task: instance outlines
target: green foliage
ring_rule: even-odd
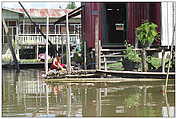
[[[122,63],[120,62],[115,62],[117,63],[113,63],[106,65],[108,66],[110,70],[115,70],[120,71],[124,70],[122,67]]]
[[[75,2],[69,2],[67,5],[66,9],[75,9],[76,7],[76,6]]]
[[[163,59],[159,58],[153,57],[152,56],[148,56],[147,59],[148,64],[149,63],[154,67],[156,68],[154,69],[159,69],[157,68],[161,67],[161,60]],[[165,63],[167,63],[169,60],[170,59],[165,59]],[[168,63],[165,67],[167,68],[168,67]]]
[[[133,51],[134,47],[130,44],[126,44],[128,43],[125,44],[126,48],[124,52],[124,58],[130,60],[130,61],[138,63],[141,62],[141,58],[139,57],[139,53],[137,53],[134,49]]]
[[[138,27],[137,26],[136,31],[137,35],[136,33],[138,41],[140,41],[140,44],[144,47],[146,47],[154,42],[155,39],[159,37],[159,35],[157,31],[157,25],[151,22],[147,22],[146,20],[146,22],[142,24]]]
[[[148,56],[147,61],[149,63],[154,67],[157,69],[161,66],[161,59],[159,58]]]

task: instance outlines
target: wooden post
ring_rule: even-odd
[[[49,17],[47,15],[47,23],[46,36],[46,52],[45,57],[46,55],[45,60],[45,68],[46,74],[47,76],[48,68],[48,39],[49,25]]]
[[[105,55],[104,58],[104,70],[107,71],[107,61]]]
[[[102,50],[101,44],[101,40],[98,41],[98,47],[99,45],[98,50],[98,67],[100,71],[101,69],[101,48]]]
[[[165,72],[165,49],[163,47],[162,52],[162,61],[161,59],[162,72]]]
[[[58,40],[56,40],[57,46],[57,52],[58,50],[58,45],[59,41],[58,43],[59,38],[58,35],[54,38]]]
[[[138,41],[137,36],[137,32],[135,30],[135,49],[139,48],[138,47]]]
[[[63,63],[64,55],[63,47],[64,49],[63,44],[63,35],[61,35],[60,40],[61,40],[62,48],[61,55],[62,53],[62,61],[61,61],[63,65],[64,61]]]
[[[87,65],[86,64],[87,60],[86,59],[87,57],[86,52],[87,54],[86,49],[87,46],[86,45],[86,40],[84,40],[84,67],[85,71],[87,69]]]
[[[142,53],[141,51],[142,55],[142,68],[143,72],[147,72],[148,68],[146,60],[146,49],[144,48],[142,48]]]
[[[68,16],[68,13],[66,13],[66,28],[67,38],[67,42],[66,47],[67,45],[66,49],[66,53],[67,63],[67,70],[70,75],[71,71],[71,65],[70,52],[70,43],[69,30]]]
[[[96,70],[99,70],[100,69],[99,64],[99,21],[98,17],[96,17],[95,26],[95,56],[96,66]]]
[[[19,24],[17,27],[16,34],[15,38],[17,46],[16,45],[17,54],[16,52],[17,56],[17,60],[20,60],[19,51],[19,38],[18,40],[19,36]]]
[[[38,42],[39,40],[39,36],[37,34],[37,38],[36,42],[37,40],[36,52],[36,59],[38,60],[39,48]]]
[[[25,20],[23,18],[23,36],[25,33]]]

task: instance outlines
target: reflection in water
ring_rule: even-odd
[[[40,77],[41,71],[34,69],[30,69],[28,70],[21,70],[20,73],[17,73],[13,70],[3,70],[2,74],[3,78],[2,83],[2,116],[5,117],[174,117],[175,107],[174,83],[169,84],[168,89],[171,91],[166,94],[163,93],[164,84],[163,82],[149,83],[113,83],[68,83],[50,84],[46,84]]]

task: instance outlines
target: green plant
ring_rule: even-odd
[[[141,62],[141,58],[139,57],[139,53],[137,53],[134,49],[133,51],[134,47],[130,44],[126,44],[128,43],[125,44],[126,48],[124,51],[124,58],[129,60],[133,62],[140,63]]]
[[[151,64],[155,69],[158,69],[161,65],[161,59],[159,58],[154,57],[150,56],[147,57],[147,62]],[[149,68],[151,68],[150,66]]]
[[[117,63],[112,63],[107,65],[107,68],[108,66],[110,70],[115,70],[120,71],[124,70],[123,67],[122,63],[120,62],[115,62]]]
[[[153,43],[155,39],[159,37],[157,29],[157,25],[151,22],[147,22],[146,20],[146,22],[142,24],[138,27],[136,28],[136,32],[137,38],[140,43],[143,47],[147,47]]]

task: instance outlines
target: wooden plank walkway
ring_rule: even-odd
[[[163,81],[166,79],[156,79],[142,78],[144,79],[140,78],[135,79],[133,78],[63,78],[59,79],[45,79],[45,82],[48,83],[115,83],[130,82],[143,82],[141,81],[148,82],[159,81]],[[168,79],[171,80],[176,80],[174,79]]]
[[[110,73],[123,74],[137,74],[150,75],[167,75],[167,73],[165,72],[143,72],[129,71],[121,71],[107,70],[108,71],[102,70],[97,70],[97,72],[106,73]],[[170,72],[169,75],[175,75],[175,72]]]
[[[167,74],[166,72],[143,72],[129,71],[120,71],[106,70],[108,71],[102,70],[97,70],[97,73],[101,73],[110,74],[122,77],[128,77],[143,78],[151,78],[149,77],[154,78],[165,78]],[[169,75],[170,78],[175,78],[175,72],[170,72]]]

